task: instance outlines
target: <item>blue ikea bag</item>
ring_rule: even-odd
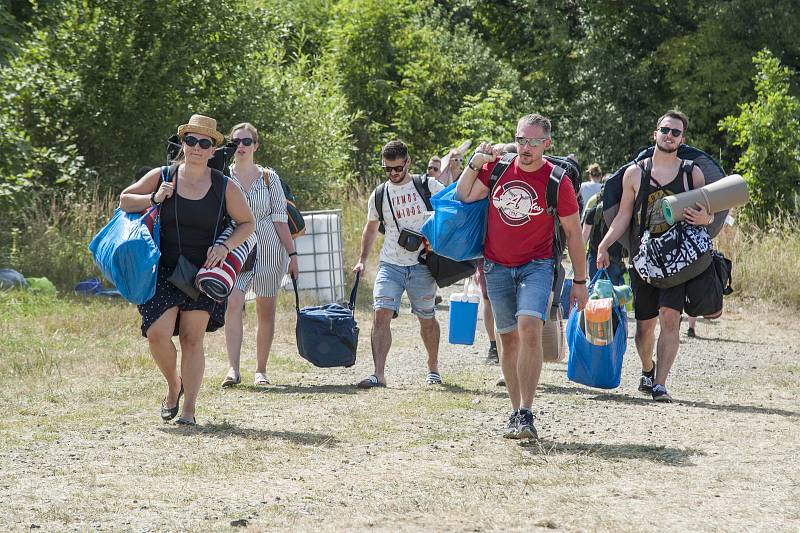
[[[620,386],[623,358],[627,348],[627,317],[624,307],[614,305],[613,312],[617,319],[617,325],[611,344],[600,346],[590,343],[580,326],[580,322],[583,312],[577,312],[577,304],[572,309],[566,330],[566,337],[569,353],[567,372],[567,378],[571,381],[592,387],[604,389],[613,389]],[[606,271],[602,269],[595,274],[590,286],[590,294],[595,282]]]
[[[453,183],[432,197],[431,202],[433,209],[433,214],[422,226],[421,233],[426,237],[435,253],[456,261],[465,261],[479,258],[483,256],[483,248],[486,225],[487,207],[487,199],[482,200],[471,203],[465,203],[455,199],[455,190],[458,183]]]
[[[292,277],[296,303],[297,320],[296,327],[296,341],[300,356],[318,367],[349,367],[355,365],[359,331],[354,315],[355,304],[360,275],[360,271],[356,277],[347,307],[334,303],[317,306],[299,308],[299,298],[296,278]]]
[[[89,245],[94,260],[105,278],[115,285],[120,294],[128,301],[135,304],[143,304],[152,298],[155,292],[158,265],[160,258],[160,222],[156,205],[152,206],[144,213],[128,213],[118,208],[107,225],[98,232]],[[148,220],[153,222],[152,234],[147,224]]]

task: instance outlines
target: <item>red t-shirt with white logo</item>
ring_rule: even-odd
[[[487,233],[483,255],[489,260],[510,267],[520,266],[533,260],[551,258],[554,232],[554,220],[546,211],[546,189],[553,164],[547,161],[541,168],[533,172],[529,172],[519,169],[516,158],[495,186],[494,192],[490,192]],[[579,208],[575,193],[569,178],[565,176],[560,182],[557,211],[558,217],[566,217],[577,213]],[[496,162],[484,165],[477,178],[488,187],[489,178]]]

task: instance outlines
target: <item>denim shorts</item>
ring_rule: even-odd
[[[546,321],[549,309],[551,305],[554,264],[552,259],[535,260],[516,267],[507,267],[486,259],[483,267],[486,280],[488,296],[491,303],[497,333],[507,333],[516,329],[518,316],[523,315],[532,316]]]
[[[373,290],[374,309],[388,309],[398,312],[403,291],[407,293],[411,306],[412,313],[422,319],[429,319],[435,316],[435,298],[437,289],[435,281],[427,266],[420,264],[409,266],[402,266],[380,261]]]

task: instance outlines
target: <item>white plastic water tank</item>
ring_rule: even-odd
[[[341,228],[341,210],[326,210],[303,213],[306,226],[305,234],[295,241],[298,258],[299,275],[298,280],[298,288],[307,294],[312,294],[321,303],[326,303],[343,300],[344,296],[344,279]],[[287,288],[291,290],[290,281]]]

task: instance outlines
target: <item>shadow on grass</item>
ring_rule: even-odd
[[[340,441],[334,436],[320,433],[302,432],[249,428],[241,428],[228,422],[211,423],[188,427],[170,424],[160,428],[161,431],[175,435],[181,435],[192,436],[203,435],[218,438],[228,438],[233,437],[254,440],[262,440],[279,439],[302,445],[334,448],[338,446]]]
[[[244,385],[237,386],[236,389],[254,393],[265,394],[290,394],[313,393],[346,394],[355,394],[359,391],[355,385],[310,384],[306,385],[272,385],[266,386]]]
[[[655,402],[645,396],[637,397],[622,394],[604,393],[597,394],[595,390],[576,386],[561,386],[542,383],[539,388],[540,392],[559,394],[582,394],[593,400],[614,402],[632,405],[647,405],[654,406]],[[776,415],[795,418],[800,418],[800,412],[791,411],[782,409],[727,403],[710,403],[702,401],[687,401],[675,400],[676,404],[717,411],[724,411],[768,415]]]
[[[566,442],[558,442],[545,439],[519,445],[532,455],[543,456],[563,455],[586,456],[610,460],[646,460],[656,463],[682,467],[695,466],[691,459],[692,456],[700,456],[705,455],[702,451],[690,448],[677,448],[636,444],[617,444]]]
[[[765,346],[769,344],[765,342],[755,342],[724,338],[714,337],[708,337],[697,335],[691,340],[698,341],[696,340],[705,341],[710,341],[724,343],[729,343],[746,345],[759,346]]]
[[[495,389],[474,389],[465,387],[461,385],[447,382],[445,382],[440,385],[436,386],[436,388],[449,392],[459,394],[463,394],[473,396],[488,396],[504,398],[508,397],[505,387],[495,387]],[[435,390],[433,387],[429,390]]]

